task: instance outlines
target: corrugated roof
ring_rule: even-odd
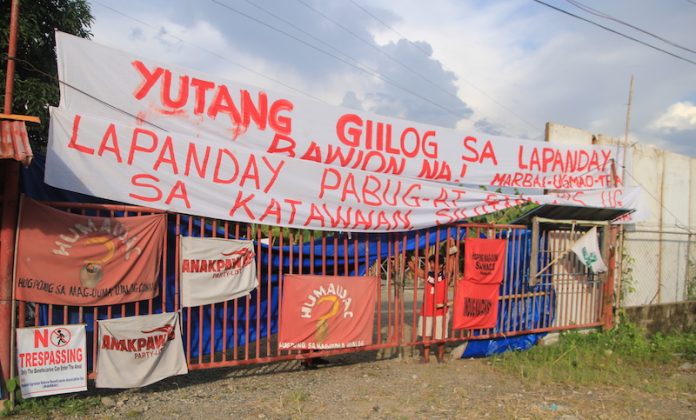
[[[23,163],[26,167],[30,164],[33,158],[33,154],[30,146],[25,123],[24,121],[0,121],[0,159],[13,159]]]
[[[613,221],[626,214],[633,212],[631,209],[611,208],[601,208],[581,206],[574,206],[546,204],[535,208],[523,215],[513,222],[513,224],[520,224],[527,225],[531,223],[533,217],[561,220],[604,221]]]

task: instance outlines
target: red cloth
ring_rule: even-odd
[[[468,281],[474,282],[480,284],[498,284],[502,281],[505,258],[506,241],[502,239],[471,238],[466,240],[464,276]]]
[[[26,301],[64,305],[87,306],[110,305],[149,299],[157,296],[165,227],[165,214],[117,218],[85,216],[58,210],[30,199],[25,199],[22,206],[18,244],[16,299]]]
[[[503,279],[505,259],[506,241],[500,239],[466,238],[464,277],[457,282],[455,296],[453,322],[453,329],[494,328],[497,321],[500,283]]]
[[[440,316],[446,313],[445,303],[447,302],[447,283],[444,278],[443,272],[440,270],[436,280],[434,272],[430,271],[425,284],[423,302],[421,309],[420,315],[425,316]]]
[[[497,320],[498,310],[499,284],[477,284],[463,279],[458,282],[455,300],[453,322],[453,329],[495,328]]]
[[[379,278],[373,276],[359,277],[350,277],[307,275],[284,275],[279,331],[279,348],[284,349],[336,349],[371,345],[374,326],[375,298],[379,284]]]

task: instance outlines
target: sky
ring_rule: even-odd
[[[625,138],[630,80],[634,78],[629,120],[629,142],[645,143],[696,158],[696,0],[543,0],[548,4],[611,29],[604,29],[530,0],[489,1],[481,0],[197,0],[89,0],[95,20],[92,26],[93,41],[139,55],[274,91],[309,97],[323,102],[444,127],[524,139],[543,140],[545,123],[553,122],[621,139]],[[637,39],[630,40],[609,30]]]

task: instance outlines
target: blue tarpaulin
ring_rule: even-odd
[[[550,274],[542,274],[537,284],[531,287],[529,283],[529,264],[531,257],[531,230],[517,230],[513,232],[514,238],[508,238],[506,234],[500,236],[507,239],[515,239],[508,241],[507,260],[505,276],[500,288],[500,294],[502,298],[499,302],[498,322],[495,328],[491,330],[483,330],[487,334],[497,334],[516,333],[542,328],[549,327],[553,324],[556,301],[555,290],[552,285]],[[525,350],[534,345],[545,333],[512,336],[492,339],[475,340],[469,341],[461,358],[483,357],[511,350]],[[507,297],[529,293],[530,297],[506,299]],[[538,267],[543,267],[547,261],[540,259]],[[479,335],[480,331],[475,331],[474,335]],[[539,249],[543,249],[542,243]]]

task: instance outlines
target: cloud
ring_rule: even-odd
[[[123,43],[130,51],[162,61],[182,65],[265,88],[300,91],[334,105],[344,104],[380,114],[454,128],[458,121],[472,116],[472,108],[458,97],[457,77],[432,55],[432,47],[425,41],[414,42],[404,39],[378,41],[379,32],[386,30],[382,23],[349,2],[324,2],[309,0],[294,2],[271,0],[262,3],[221,1],[217,3],[202,3],[194,8],[173,2],[159,8],[153,3],[127,0],[122,6],[113,6],[117,9],[130,10],[129,14],[149,23],[150,28],[139,27],[137,22],[125,20],[130,29],[131,42],[124,42],[123,25],[110,23],[117,19],[124,19],[103,8],[96,7],[95,40],[112,45]],[[397,12],[369,7],[373,14],[388,24],[399,22]],[[231,69],[230,62],[237,62],[257,73],[249,75],[235,69],[226,74],[220,72]]]
[[[687,101],[675,103],[668,107],[668,109],[654,121],[650,124],[650,128],[654,130],[666,133],[685,131],[696,130],[696,105]]]
[[[527,0],[492,2],[441,0],[423,8],[423,0],[401,0],[396,8],[391,0],[361,0],[336,2],[267,0],[263,2],[219,0],[221,4],[180,0],[102,0],[148,24],[150,29],[93,3],[96,19],[93,29],[97,41],[161,61],[187,66],[215,75],[272,90],[312,96],[334,106],[338,104],[430,124],[522,138],[541,138],[547,120],[607,135],[621,137],[625,129],[629,80],[635,75],[634,93],[630,118],[630,134],[671,149],[696,155],[687,142],[694,125],[692,114],[675,106],[693,107],[696,102],[696,74],[694,66]],[[696,8],[676,2],[647,2],[636,8],[629,0],[602,3],[601,11],[693,48],[689,30],[696,16]],[[186,40],[182,46],[168,36],[173,34]],[[610,22],[591,17],[611,27]]]

